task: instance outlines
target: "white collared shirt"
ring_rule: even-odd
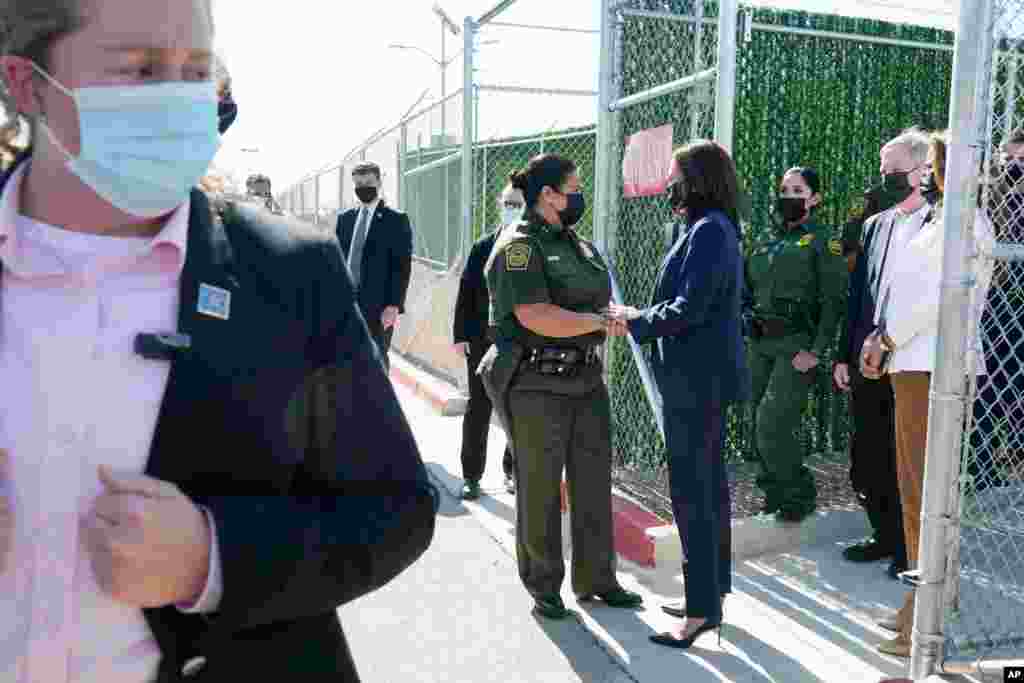
[[[943,260],[944,229],[940,212],[937,208],[934,218],[902,245],[897,258],[885,267],[890,273],[891,290],[886,316],[886,332],[896,346],[888,365],[889,373],[917,371],[935,372]],[[972,261],[975,286],[971,289],[969,314],[975,331],[967,338],[967,367],[974,365],[977,374],[985,374],[985,367],[981,353],[981,314],[991,280],[993,270],[991,260],[977,257]],[[975,251],[986,248],[994,239],[990,222],[984,212],[979,210],[975,215],[974,226]]]

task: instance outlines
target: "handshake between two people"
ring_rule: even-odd
[[[621,337],[625,336],[629,333],[628,324],[629,321],[640,317],[641,313],[637,308],[610,302],[608,306],[599,312],[605,322],[605,330],[609,337]]]

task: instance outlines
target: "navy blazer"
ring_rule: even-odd
[[[362,255],[361,282],[358,288],[358,300],[371,331],[379,332],[381,314],[386,307],[395,306],[404,314],[407,292],[411,277],[413,242],[411,223],[406,213],[395,210],[380,202],[369,227]],[[353,208],[339,215],[336,226],[336,235],[347,265],[356,221],[360,209]]]
[[[692,216],[662,263],[650,307],[629,323],[629,331],[638,343],[657,341],[652,358],[653,371],[667,409],[681,402],[687,405],[716,396],[723,403],[750,400],[751,380],[741,328],[741,310],[744,287],[743,265],[737,228],[725,214],[719,211],[711,211],[701,215]]]
[[[453,322],[453,339],[455,343],[464,342],[478,343],[484,340],[489,326],[489,295],[484,271],[497,238],[503,226],[499,227],[476,242],[471,249],[461,276]]]
[[[162,654],[157,683],[182,682],[186,662],[205,662],[188,681],[275,680],[308,683],[359,681],[336,611],[338,607],[386,584],[424,553],[433,536],[437,499],[410,429],[359,311],[337,243],[303,224],[247,205],[230,205],[216,217],[202,192],[192,191],[185,266],[181,275],[178,330],[191,336],[191,349],[173,359],[144,473],[172,483],[215,518],[225,593],[215,615],[184,614],[173,606],[142,610]],[[199,287],[202,282],[231,292],[228,320],[197,313]]]

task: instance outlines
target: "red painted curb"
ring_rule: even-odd
[[[612,492],[612,507],[614,542],[616,553],[629,561],[644,567],[655,567],[655,548],[653,540],[648,537],[646,532],[648,528],[664,526],[667,522],[648,510]],[[567,483],[563,481],[561,487],[561,509],[563,513],[567,512],[570,504]]]
[[[425,399],[439,412],[443,412],[454,392],[446,386],[442,386],[441,382],[432,378],[418,378],[411,372],[405,372],[405,362],[395,362],[393,356],[390,365],[389,375],[392,380],[403,385],[419,396]]]

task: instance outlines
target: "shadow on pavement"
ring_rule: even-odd
[[[434,482],[450,497],[461,503],[461,493],[464,480],[451,474],[444,466],[438,463],[426,463],[427,470]],[[489,513],[504,520],[514,527],[515,523],[515,509],[503,501],[491,495],[489,490],[485,489],[482,496],[475,503],[483,508]],[[461,510],[465,510],[464,506],[460,505]]]

